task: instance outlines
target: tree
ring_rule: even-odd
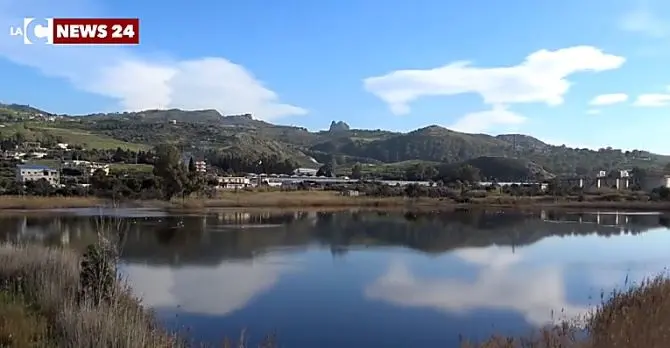
[[[175,146],[168,144],[157,145],[155,150],[156,156],[153,172],[154,174],[162,179],[162,189],[165,200],[169,200],[176,195],[184,193],[184,189],[188,179],[186,175],[184,167],[181,162],[181,155],[179,151]]]
[[[207,184],[206,178],[197,171],[187,173],[187,178],[188,178],[185,189],[185,194],[188,195],[199,192],[203,191]]]
[[[188,164],[188,172],[191,173],[192,173],[196,172],[197,169],[193,157],[191,157]]]
[[[351,178],[356,179],[360,179],[362,176],[362,167],[360,163],[356,163],[352,166],[351,173]]]
[[[479,169],[473,166],[468,164],[464,164],[457,168],[457,178],[463,181],[471,182],[476,182],[480,180],[480,173]]]
[[[334,167],[332,163],[333,162],[330,162],[325,164],[319,168],[316,174],[318,176],[324,176],[333,177],[334,175]]]

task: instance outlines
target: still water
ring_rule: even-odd
[[[600,301],[601,293],[661,272],[670,263],[668,217],[658,214],[522,212],[489,212],[410,215],[367,212],[353,213],[298,213],[264,214],[217,212],[181,216],[146,210],[103,211],[121,218],[128,235],[123,245],[123,272],[146,305],[153,307],[166,325],[184,330],[193,339],[205,342],[220,342],[225,337],[237,338],[242,330],[254,341],[274,332],[281,347],[456,347],[460,336],[479,340],[494,333],[525,334],[557,317],[582,315]],[[48,216],[0,217],[0,239],[64,245],[81,250],[96,239],[95,229],[98,210],[71,210]]]

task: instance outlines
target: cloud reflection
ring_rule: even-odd
[[[141,297],[144,304],[153,308],[159,309],[179,306],[185,312],[209,315],[226,315],[243,308],[253,299],[271,289],[277,282],[281,274],[294,269],[296,264],[283,257],[269,256],[242,262],[224,262],[214,267],[190,266],[175,268],[167,266],[152,266],[137,264],[128,264],[123,267],[123,272],[128,278],[136,295]]]
[[[400,261],[393,262],[386,273],[365,289],[365,293],[368,298],[385,301],[397,305],[411,307],[428,307],[460,314],[465,314],[476,309],[499,310],[509,310],[522,314],[528,323],[539,326],[551,323],[553,319],[582,316],[588,312],[588,306],[573,305],[568,302],[564,282],[564,277],[561,267],[553,265],[534,268],[523,264],[523,256],[519,252],[513,253],[510,247],[495,247],[459,250],[453,253],[464,261],[480,266],[476,280],[471,282],[459,279],[422,279],[414,275],[404,262]]]

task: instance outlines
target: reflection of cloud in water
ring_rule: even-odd
[[[155,308],[175,307],[179,305],[182,311],[193,313],[215,315],[225,315],[242,308],[247,305],[250,300],[270,289],[276,284],[281,273],[291,269],[293,265],[278,257],[264,257],[245,262],[225,262],[214,267],[193,267],[189,266],[177,268],[162,266],[157,267],[135,264],[128,264],[123,267],[123,271],[131,283],[134,292],[141,297],[145,305]]]
[[[518,252],[513,254],[510,247],[491,247],[475,249],[462,249],[453,253],[465,261],[481,266],[477,279],[473,282],[459,279],[420,279],[413,275],[406,265],[401,262],[392,263],[387,273],[366,288],[365,293],[370,298],[383,300],[398,305],[412,307],[428,307],[463,314],[473,310],[510,310],[522,314],[529,323],[540,326],[552,322],[552,312],[559,314],[557,318],[583,316],[589,308],[568,304],[562,270],[556,266],[547,266],[539,268],[518,266],[523,256]]]

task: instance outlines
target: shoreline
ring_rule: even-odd
[[[0,196],[0,213],[62,209],[108,207],[168,209],[190,210],[207,208],[233,210],[312,210],[325,211],[355,209],[369,210],[412,211],[448,211],[468,209],[514,209],[527,210],[550,209],[611,209],[637,211],[652,210],[670,212],[670,201],[573,201],[565,199],[549,200],[545,197],[488,197],[468,203],[458,203],[447,199],[437,198],[377,197],[351,197],[338,195],[327,191],[318,191],[307,194],[303,192],[252,192],[223,195],[219,198],[204,199],[190,198],[184,200],[160,201],[154,200],[140,201],[136,200],[118,201],[96,197],[50,197],[28,196]]]

